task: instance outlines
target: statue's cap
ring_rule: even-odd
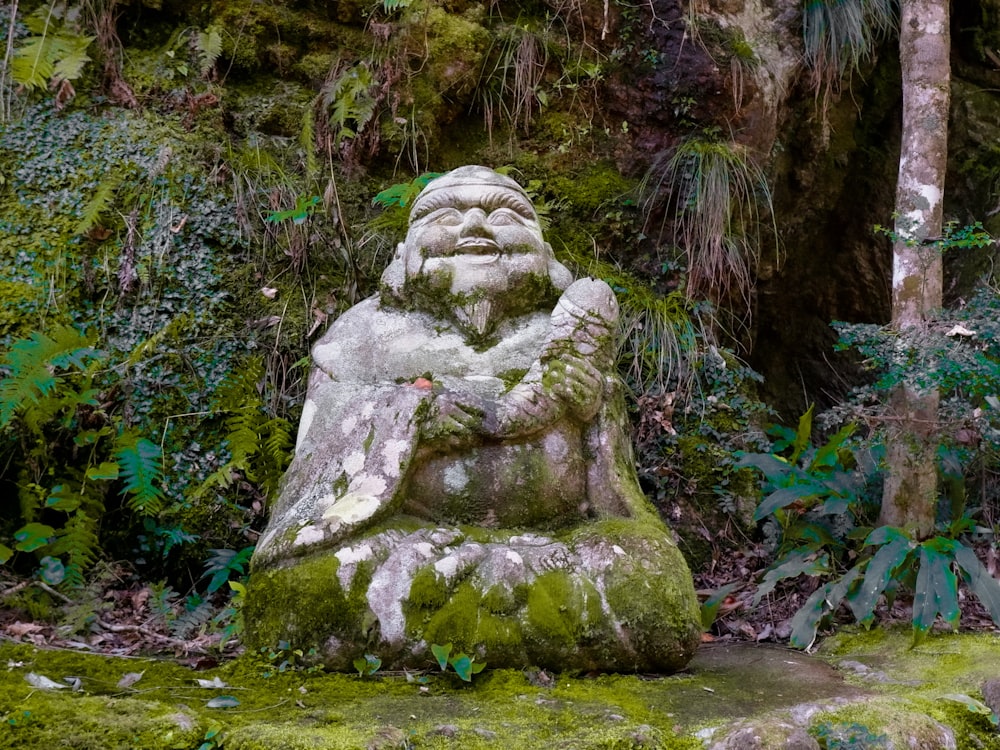
[[[429,196],[442,189],[467,186],[486,187],[497,187],[515,192],[524,198],[527,203],[531,206],[531,201],[526,192],[516,181],[487,167],[476,165],[470,165],[457,168],[430,181],[413,202],[412,211],[416,211],[418,205]]]

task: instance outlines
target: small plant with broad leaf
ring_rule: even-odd
[[[365,654],[353,661],[353,665],[358,672],[359,677],[369,677],[375,674],[381,667],[382,661],[378,656],[371,654]]]
[[[431,644],[431,650],[442,672],[448,672],[449,665],[462,681],[471,682],[473,675],[477,674],[485,668],[487,662],[476,662],[475,658],[464,653],[452,654],[452,643],[443,645]]]
[[[300,648],[293,647],[288,641],[280,640],[275,648],[261,647],[259,651],[269,665],[261,676],[269,679],[275,672],[282,673],[289,671],[298,671],[302,670],[308,673],[314,673],[322,670],[322,665],[316,664],[306,667],[302,661],[314,661],[317,654],[316,648],[311,648],[306,651]]]

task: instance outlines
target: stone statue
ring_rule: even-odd
[[[431,643],[452,643],[491,664],[571,669],[674,671],[691,658],[699,636],[697,605],[689,572],[675,544],[638,487],[613,360],[618,305],[608,284],[594,279],[577,279],[553,257],[529,198],[516,182],[485,167],[462,167],[430,182],[413,203],[408,234],[383,276],[380,293],[344,313],[312,350],[314,362],[294,455],[269,524],[256,550],[245,612],[250,645],[272,646],[279,641],[316,648],[327,666],[346,669],[363,652],[378,654],[387,666],[425,666]]]

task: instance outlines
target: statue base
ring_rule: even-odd
[[[686,563],[664,526],[648,519],[608,519],[553,533],[434,526],[397,516],[391,529],[374,530],[333,551],[325,549],[252,573],[244,609],[248,648],[277,648],[279,641],[305,651],[315,647],[318,660],[330,669],[350,671],[354,660],[367,653],[380,657],[384,669],[423,669],[436,664],[430,645],[453,643],[453,654],[462,651],[493,667],[538,667],[554,671],[673,672],[686,666],[701,639],[698,604]]]

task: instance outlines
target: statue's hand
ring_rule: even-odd
[[[564,349],[559,355],[545,358],[543,365],[543,384],[550,394],[562,401],[571,413],[580,420],[588,420],[594,417],[602,402],[604,378],[600,371],[586,358]]]
[[[423,440],[432,442],[444,448],[458,448],[473,443],[482,432],[485,413],[482,403],[477,397],[452,391],[444,391],[435,395],[429,403],[429,410],[422,424],[421,433]]]

